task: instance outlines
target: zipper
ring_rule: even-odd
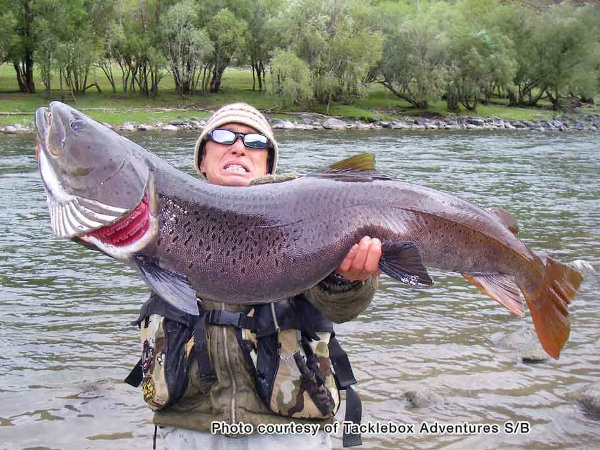
[[[228,372],[230,377],[232,389],[231,394],[230,404],[231,414],[231,423],[237,423],[236,416],[236,407],[237,385],[234,376],[229,355],[228,349],[227,326],[220,326],[223,334],[224,350],[225,359]],[[225,305],[221,303],[221,310],[225,310]]]

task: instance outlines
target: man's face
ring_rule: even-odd
[[[268,149],[247,148],[241,138],[237,138],[232,145],[219,144],[210,140],[205,143],[204,154],[200,166],[200,171],[204,173],[208,182],[223,186],[244,186],[249,184],[253,179],[267,174]],[[242,133],[258,133],[255,129],[246,125],[235,123],[230,123],[219,127],[219,128]]]

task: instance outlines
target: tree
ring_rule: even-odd
[[[14,28],[16,21],[13,15],[9,10],[5,13],[0,13],[0,66],[9,60],[10,50],[12,46],[11,40],[13,39],[14,33]]]
[[[269,94],[279,97],[281,107],[288,108],[296,104],[307,104],[312,98],[313,90],[310,71],[306,63],[299,58],[291,51],[280,51],[272,58],[271,65],[271,78],[268,87]]]
[[[91,66],[99,59],[99,50],[94,41],[89,39],[90,33],[85,31],[82,35],[68,41],[59,43],[56,53],[56,57],[64,82],[72,93],[80,94],[84,94],[89,87],[94,86],[100,90],[96,82],[88,86],[87,82]]]
[[[35,25],[37,38],[36,53],[36,59],[40,68],[42,82],[46,89],[46,93],[50,94],[53,64],[56,48],[58,47],[59,39],[55,29],[56,22],[52,20],[53,16],[52,11],[48,11],[48,14],[43,14],[37,17]]]
[[[24,93],[35,93],[35,87],[33,75],[34,63],[34,36],[35,2],[32,0],[0,0],[0,21],[8,25],[12,25],[10,31],[13,39],[9,39],[3,43],[7,47],[4,51],[6,60],[12,61],[16,74],[17,81],[20,91]]]
[[[531,67],[537,63],[535,56],[536,52],[532,40],[535,29],[542,19],[540,13],[532,8],[525,7],[515,8],[512,4],[498,6],[495,10],[494,18],[486,23],[486,28],[494,28],[513,44],[514,52],[515,73],[511,82],[504,87],[509,101],[509,106],[524,105],[527,101],[534,105],[538,101],[533,99],[533,93],[539,81],[531,77]]]
[[[205,73],[208,72],[210,76],[204,77],[203,84],[203,91],[208,87],[211,92],[218,92],[221,86],[223,74],[232,61],[234,57],[240,54],[244,47],[245,43],[245,35],[247,28],[247,23],[243,20],[237,18],[230,9],[224,8],[217,12],[207,24],[206,29],[214,46],[213,52],[209,57],[205,69]]]
[[[554,109],[559,109],[561,105],[561,98],[565,97],[572,93],[581,94],[589,96],[597,91],[598,43],[600,39],[600,16],[598,8],[592,5],[583,7],[576,7],[567,2],[549,8],[544,18],[544,26],[537,30],[538,48],[538,53],[542,58],[535,70]]]
[[[117,7],[117,0],[87,0],[86,10],[91,24],[91,33],[94,39],[97,43],[97,57],[95,63],[103,72],[111,85],[113,93],[116,93],[116,83],[112,68],[113,64],[112,56],[114,47],[120,38],[122,40],[122,27],[118,24]]]
[[[99,5],[98,0],[70,0],[66,2],[57,2],[53,0],[47,0],[54,13],[54,17],[58,18],[52,26],[54,37],[58,37],[58,42],[54,53],[60,76],[70,91],[77,94],[84,94],[88,88],[94,86],[99,90],[97,83],[88,84],[88,78],[91,68],[100,58],[102,47],[101,41],[94,32],[93,26],[95,22],[90,14],[95,5]]]
[[[161,29],[165,44],[167,57],[174,79],[176,90],[179,94],[188,94],[192,92],[197,75],[197,70],[201,67],[202,61],[215,49],[207,33],[197,26],[198,20],[195,6],[193,0],[185,0],[170,7],[165,15],[161,20]]]
[[[511,42],[495,31],[483,29],[475,30],[467,26],[455,30],[451,37],[451,43],[449,48],[448,71],[446,88],[447,102],[450,110],[456,110],[456,102],[460,102],[467,110],[473,110],[482,99],[489,99],[495,84],[506,85],[510,83],[514,76],[516,68]]]
[[[509,92],[510,105],[535,106],[542,98],[549,98],[555,108],[560,108],[561,98],[568,96],[593,96],[598,90],[598,67],[600,63],[598,49],[600,18],[598,7],[593,5],[577,6],[567,2],[538,11],[526,8],[516,9],[505,8],[501,22],[505,33],[518,47],[516,58],[517,67],[514,82],[515,90]]]
[[[440,4],[431,4],[416,8],[415,5],[398,3],[382,3],[374,11],[373,18],[376,25],[385,37],[382,58],[369,74],[369,81],[377,81],[398,97],[406,101],[416,108],[427,108],[429,101],[438,97],[443,88],[446,71],[444,64],[446,44],[440,32]]]
[[[329,105],[330,101],[346,99],[362,94],[364,90],[363,81],[370,68],[378,61],[381,56],[383,41],[381,35],[370,28],[366,7],[362,3],[352,0],[334,0],[327,2],[316,0],[297,0],[290,8],[282,20],[287,31],[287,46],[308,65],[311,71],[315,100]]]
[[[166,64],[166,59],[163,52],[164,46],[160,33],[159,25],[162,8],[167,3],[159,0],[141,0],[122,3],[117,11],[120,23],[119,27],[122,31],[122,38],[117,39],[112,46],[113,56],[122,69],[123,91],[134,91],[138,88],[142,95],[151,96],[157,94],[160,81],[165,76],[164,68]]]
[[[251,0],[249,15],[246,20],[248,25],[248,30],[246,34],[246,52],[249,56],[253,79],[253,91],[256,90],[256,83],[258,83],[258,89],[262,91],[265,83],[266,68],[274,51],[281,39],[276,24],[276,18],[281,11],[282,7],[282,0]]]

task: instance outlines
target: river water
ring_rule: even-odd
[[[407,288],[384,276],[372,305],[358,318],[335,329],[351,359],[363,404],[363,422],[413,425],[415,432],[363,434],[364,448],[600,448],[600,420],[586,412],[574,398],[580,390],[600,381],[600,330],[599,275],[589,271],[571,310],[572,334],[560,358],[534,364],[523,362],[520,353],[499,344],[506,335],[524,333],[533,328],[529,316],[516,318],[455,274],[431,271],[435,284],[428,289]],[[138,359],[138,330],[129,324],[148,295],[147,287],[130,268],[73,243],[53,238],[44,194],[33,153],[33,136],[0,136],[0,448],[105,449],[151,448],[152,425],[139,391],[121,382]],[[278,132],[281,143],[280,170],[309,171],[359,152],[375,152],[378,170],[399,179],[447,191],[485,207],[504,207],[518,218],[522,241],[566,263],[584,259],[600,272],[600,134],[557,134],[533,132],[447,132],[351,131],[347,132]],[[127,136],[184,170],[189,170],[195,134],[135,134]],[[464,424],[497,425],[498,433],[447,434],[426,425]],[[526,423],[517,435],[504,425],[507,421]],[[334,435],[334,446],[342,446],[339,437]],[[411,404],[407,392],[418,398]]]

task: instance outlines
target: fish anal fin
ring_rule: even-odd
[[[491,213],[497,217],[504,226],[516,236],[517,236],[519,230],[516,218],[512,214],[506,210],[501,208],[490,208],[486,210]]]
[[[508,275],[497,273],[462,273],[463,277],[485,294],[489,296],[518,316],[524,316],[523,303],[519,294],[520,290],[515,283],[514,278]]]
[[[383,180],[389,180],[390,178],[375,171],[375,155],[368,153],[362,153],[337,162],[306,175],[310,177],[331,178],[341,181],[354,182],[369,182],[376,179]]]
[[[379,264],[380,270],[393,278],[404,283],[412,285],[431,286],[433,282],[424,265],[421,254],[417,246],[412,242],[400,242],[384,241],[382,244],[382,254]]]
[[[165,300],[180,310],[193,315],[199,315],[195,290],[190,284],[185,276],[169,271],[161,267],[153,259],[140,256],[135,256],[133,260],[134,265],[138,268],[145,282],[160,296]]]
[[[574,297],[583,279],[582,275],[573,268],[547,257],[545,261],[545,271],[543,280],[536,289],[522,290],[530,310],[537,335],[545,351],[554,358],[558,359],[560,352],[569,336],[570,326],[567,307]]]

